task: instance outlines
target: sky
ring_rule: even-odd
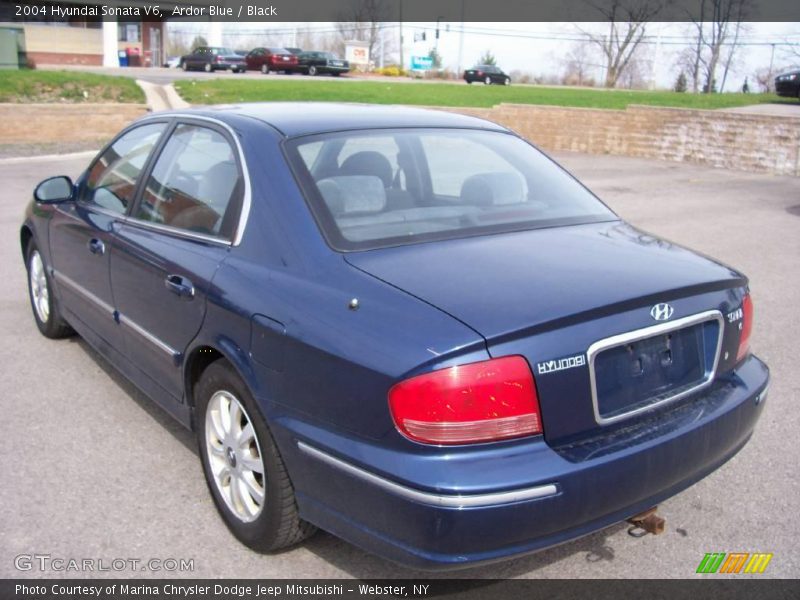
[[[564,72],[566,55],[578,45],[584,45],[590,66],[589,73],[599,83],[603,81],[605,69],[601,52],[589,42],[581,42],[585,32],[598,33],[607,31],[608,23],[464,23],[462,36],[462,23],[442,22],[439,26],[439,40],[435,38],[436,23],[403,23],[404,58],[407,65],[412,55],[424,56],[436,45],[445,67],[454,72],[475,65],[486,50],[491,51],[500,67],[507,72],[518,71],[537,76],[557,76]],[[768,69],[771,63],[775,72],[800,62],[800,23],[745,23],[740,35],[742,44],[732,65],[724,91],[740,90],[746,76],[754,90],[753,73],[759,69]],[[692,23],[649,23],[645,41],[640,48],[639,70],[647,86],[671,89],[680,70],[677,65],[678,55],[692,40]],[[298,45],[297,40],[305,30],[316,31],[318,36],[335,35],[335,25],[331,23],[251,23],[223,23],[223,42],[235,48],[260,45]],[[384,64],[398,61],[399,23],[384,23]],[[207,24],[178,22],[169,25],[176,32],[198,31],[202,33]],[[797,56],[790,56],[786,42],[793,44]],[[380,55],[373,57],[375,64],[380,63]]]

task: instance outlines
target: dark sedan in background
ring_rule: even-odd
[[[468,69],[464,72],[463,79],[469,84],[476,82],[481,82],[487,85],[494,84],[511,85],[511,78],[497,66],[493,65],[478,65],[470,69]]]
[[[181,56],[179,65],[185,71],[202,69],[207,72],[219,70],[229,70],[240,73],[244,72],[246,68],[243,56],[230,49],[222,47],[200,46],[187,55]]]
[[[336,76],[349,72],[350,68],[348,61],[339,58],[332,53],[319,51],[303,51],[298,56],[298,63],[297,70],[308,75],[330,74]]]
[[[778,96],[796,98],[800,99],[800,70],[781,74],[775,78],[775,91]]]
[[[252,50],[246,55],[245,59],[248,70],[259,70],[266,75],[272,72],[282,71],[287,74],[291,74],[297,69],[298,63],[298,57],[284,48],[270,48],[260,47]]]
[[[94,159],[76,182],[57,176],[39,184],[24,216],[19,238],[35,325],[44,336],[58,338],[76,331],[152,399],[197,435],[199,453],[211,495],[225,523],[240,541],[260,551],[298,543],[319,527],[400,563],[430,568],[458,568],[530,552],[578,537],[642,513],[706,476],[734,456],[750,439],[767,398],[768,367],[749,351],[754,314],[747,278],[738,271],[627,224],[553,161],[504,127],[469,116],[400,107],[280,102],[151,114],[126,128]],[[715,516],[736,524],[735,513]],[[53,402],[70,402],[53,389]],[[157,511],[158,499],[142,496]]]

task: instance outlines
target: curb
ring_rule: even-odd
[[[31,155],[33,156],[16,157],[0,158],[0,165],[14,164],[23,162],[54,160],[69,160],[93,157],[99,152],[99,148],[95,150],[90,150],[61,154]]]

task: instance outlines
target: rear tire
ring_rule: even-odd
[[[32,311],[37,327],[44,336],[53,339],[68,337],[74,333],[72,329],[62,317],[58,303],[53,291],[52,281],[45,263],[34,241],[32,239],[28,245],[26,256],[26,262],[28,278],[28,288]]]
[[[490,85],[492,82],[491,78],[487,76],[484,80],[484,84],[486,85]]]
[[[180,64],[180,68],[185,72],[188,72],[189,68],[187,63],[184,61],[183,60]]]
[[[293,487],[282,458],[251,394],[231,365],[223,358],[208,366],[200,377],[194,389],[197,403],[197,418],[196,427],[201,461],[208,486],[217,508],[230,531],[245,545],[257,551],[272,551],[301,542],[316,531],[315,527],[299,518]]]
[[[317,69],[317,67],[313,65],[310,65],[308,69],[308,75],[312,76],[316,76],[318,72]]]
[[[504,80],[504,84],[505,86],[509,86],[511,83],[510,78],[506,77]]]
[[[269,74],[269,69],[268,65],[264,64],[262,64],[261,69],[260,68],[262,74],[266,75]]]
[[[204,67],[204,71],[207,73],[211,73],[213,70],[212,66],[210,63],[206,63]]]

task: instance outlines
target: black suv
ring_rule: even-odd
[[[775,90],[778,96],[791,97],[800,99],[800,70],[784,73],[776,77],[775,82]]]
[[[468,84],[475,82],[482,82],[487,85],[494,83],[496,84],[511,85],[511,78],[498,67],[494,65],[478,65],[465,71],[463,77]]]
[[[241,73],[245,72],[246,68],[244,57],[227,48],[221,47],[199,46],[189,54],[180,58],[180,67],[185,71],[196,69],[201,69],[207,72],[211,72],[217,70],[229,70]]]

